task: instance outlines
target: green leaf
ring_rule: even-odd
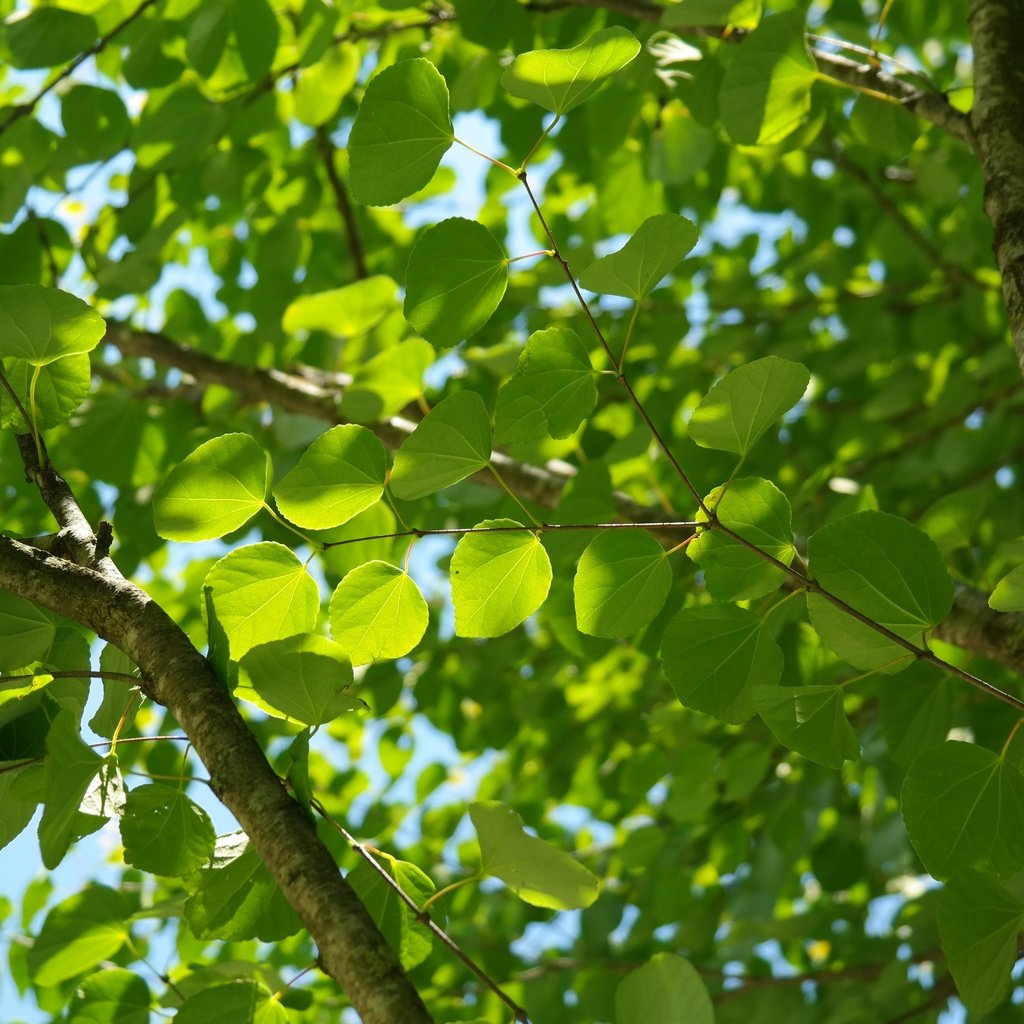
[[[750,30],[758,26],[762,13],[762,0],[682,0],[665,8],[662,14],[661,23],[667,27],[700,26],[721,25]]]
[[[708,992],[699,974],[688,960],[670,953],[657,953],[639,968],[630,972],[617,987],[615,1001],[615,1024],[650,1024],[656,1020],[659,1024],[714,1024],[714,1009]]]
[[[973,1015],[982,1016],[1000,1005],[1008,994],[1011,984],[1011,971],[1018,957],[1019,934],[1024,928],[1024,887],[1019,876],[1006,885],[978,871],[968,869],[954,876],[944,888],[939,900],[938,925],[942,948],[960,997]]]
[[[599,895],[600,880],[569,854],[524,831],[522,818],[511,808],[497,801],[478,801],[470,804],[469,812],[480,846],[482,872],[499,878],[523,900],[531,905],[559,910],[589,907]]]
[[[394,888],[369,863],[362,861],[345,877],[362,901],[392,948],[398,953],[402,968],[407,971],[427,959],[433,948],[432,935],[425,925],[418,922],[411,910],[399,897]],[[390,858],[380,860],[381,866],[418,905],[422,906],[436,890],[433,882],[415,864]]]
[[[714,604],[683,609],[671,620],[664,631],[660,655],[667,678],[681,703],[731,723],[744,722],[753,716],[755,710],[751,697],[752,688],[758,686],[775,687],[781,677],[783,662],[781,649],[752,612],[731,604]]]
[[[47,988],[87,972],[117,953],[128,937],[126,925],[129,915],[127,904],[121,894],[105,886],[92,885],[64,900],[50,911],[28,954],[28,966],[30,975],[37,986]]]
[[[98,35],[96,21],[84,14],[49,6],[40,6],[33,9],[22,9],[17,16],[8,17],[5,23],[5,40],[10,62],[13,67],[21,69],[47,68],[70,61],[91,47]]]
[[[407,266],[404,314],[415,330],[436,347],[447,348],[471,337],[484,327],[504,296],[508,280],[508,263],[503,249],[488,229],[478,222],[462,218],[450,218],[430,228],[422,234],[410,254]]]
[[[194,541],[217,539],[243,526],[263,507],[270,487],[271,467],[269,454],[248,434],[228,433],[203,443],[171,470],[152,497],[156,532],[167,540]]]
[[[843,688],[833,685],[755,687],[750,694],[753,705],[762,719],[779,741],[792,750],[825,767],[840,768],[845,760],[857,760],[860,755],[859,741],[846,716],[843,701]]]
[[[413,337],[379,353],[355,372],[353,382],[343,391],[342,410],[346,418],[363,423],[373,423],[398,413],[407,405],[422,396],[424,390],[423,375],[435,361],[435,350],[427,341]]]
[[[998,611],[1007,612],[1024,612],[1024,564],[1017,566],[998,582],[989,600],[989,606]]]
[[[371,561],[350,571],[336,588],[330,602],[330,627],[332,635],[354,665],[364,665],[376,660],[398,658],[410,652],[420,642],[428,623],[428,607],[418,587],[407,573],[384,561]]]
[[[180,1024],[273,1024],[279,1018],[276,1014],[268,1018],[265,1014],[268,1003],[273,1002],[279,1006],[278,1000],[272,999],[269,990],[254,980],[243,978],[236,978],[227,983],[200,989],[189,996],[177,1011],[174,1020]]]
[[[335,115],[342,100],[351,90],[356,83],[361,61],[359,48],[350,42],[341,42],[329,48],[316,65],[301,68],[295,87],[295,115],[298,120],[307,125],[315,127],[325,124]]]
[[[255,645],[313,630],[319,610],[320,596],[316,583],[295,554],[283,545],[271,542],[262,542],[234,550],[216,563],[207,574],[204,586],[209,587],[218,618],[229,642],[231,659],[238,661]]]
[[[551,563],[537,535],[513,520],[497,519],[480,522],[475,529],[514,528],[508,532],[485,532],[464,534],[452,556],[450,570],[456,636],[493,637],[509,632],[536,611],[546,598],[552,579]]]
[[[904,781],[901,803],[908,836],[926,869],[937,879],[948,878],[964,867],[985,867],[1004,878],[1024,869],[1024,833],[1019,826],[1024,816],[1024,776],[1018,767],[991,751],[971,743],[948,741],[925,750],[915,759]]]
[[[721,120],[734,141],[744,145],[770,145],[780,142],[800,125],[810,108],[810,90],[818,76],[816,65],[807,48],[803,11],[789,11],[764,18],[756,29],[744,39],[726,71],[720,92]]]
[[[323,636],[308,634],[278,639],[253,647],[240,660],[239,682],[234,695],[256,704],[269,714],[311,726],[330,721],[349,711],[362,709],[362,702],[344,691],[353,683],[351,664],[340,646]]]
[[[729,373],[711,389],[694,411],[689,422],[689,435],[699,446],[745,455],[782,415],[802,398],[811,377],[804,366],[776,356],[768,356],[740,366]]]
[[[22,668],[45,657],[49,651],[57,635],[57,617],[52,613],[0,587],[0,637],[4,638],[0,646],[0,671],[9,672]]]
[[[672,583],[672,572],[665,550],[646,530],[605,530],[598,534],[585,550],[579,561],[573,587],[577,626],[581,632],[592,636],[619,637],[631,635],[651,621],[662,608]]]
[[[349,137],[350,185],[357,202],[375,206],[395,204],[430,183],[442,157],[455,140],[449,109],[448,90],[444,79],[431,62],[422,57],[398,62],[380,72],[367,87]]]
[[[619,26],[599,31],[580,44],[568,49],[540,49],[519,55],[505,71],[501,80],[503,87],[514,96],[537,104],[558,115],[564,114],[588,99],[614,75],[633,60],[640,51],[640,44],[631,33]]]
[[[37,430],[46,430],[66,422],[89,393],[91,379],[90,356],[82,353],[63,358],[40,367],[21,359],[8,359],[4,361],[4,373],[25,410],[32,416]],[[0,394],[0,428],[26,433],[27,427],[21,411],[8,395],[5,389]],[[32,385],[33,377],[35,381],[34,392]]]
[[[596,261],[581,274],[579,280],[582,287],[598,293],[623,296],[638,301],[655,289],[658,285],[692,249],[698,240],[697,228],[687,219],[671,212],[649,217],[621,249]]]
[[[395,496],[404,500],[413,500],[431,494],[466,478],[487,465],[491,455],[491,423],[482,399],[476,392],[462,391],[454,394],[439,402],[398,449],[390,479],[390,487]]]
[[[83,979],[76,986],[67,1009],[67,1024],[149,1024],[152,999],[148,986],[143,978],[131,971],[116,967],[107,967],[102,970]]]
[[[735,479],[721,497],[723,488],[718,488],[705,498],[705,504],[715,512],[720,522],[763,551],[787,565],[791,563],[796,553],[792,537],[792,511],[787,497],[769,480],[750,477]],[[704,569],[706,589],[718,600],[733,601],[757,598],[776,590],[786,578],[783,572],[737,542],[714,530],[705,530],[687,546],[687,554]]]
[[[281,513],[297,526],[313,529],[328,529],[341,525],[379,501],[382,496],[387,472],[387,460],[383,445],[368,429],[355,425],[335,426],[319,437],[310,445],[297,464],[274,488],[274,495]]]
[[[54,719],[46,738],[45,783],[44,809],[39,826],[39,842],[44,866],[52,870],[63,860],[73,837],[80,804],[103,763],[102,759],[81,741],[75,713],[65,708]]]
[[[243,832],[218,837],[213,866],[203,868],[190,881],[191,894],[185,903],[184,916],[193,934],[201,940],[220,939],[228,941],[244,941],[256,938],[265,942],[276,942],[296,933],[302,926],[298,916],[284,898],[266,867]]]
[[[0,358],[12,357],[24,360],[34,366],[43,366],[66,357],[92,351],[105,334],[107,324],[90,306],[75,296],[57,289],[26,284],[0,286]]]
[[[276,52],[280,29],[273,10],[266,0],[224,0],[218,4],[202,6],[192,22],[187,41],[186,51],[190,64],[216,89],[226,91],[249,82],[258,82],[270,69]]]
[[[343,287],[297,298],[286,309],[283,320],[283,328],[289,335],[300,331],[324,331],[337,337],[348,338],[364,335],[378,325],[390,314],[399,308],[397,283],[388,275],[373,275]]]
[[[953,598],[952,586],[939,550],[927,535],[899,517],[876,511],[864,511],[835,520],[810,537],[808,543],[809,573],[822,587],[864,615],[918,646],[924,642],[924,631],[939,623],[950,611]],[[908,666],[907,650],[830,604],[818,594],[808,594],[808,608],[812,623],[826,645],[857,668],[897,671]]]
[[[84,159],[92,160],[112,156],[125,147],[129,140],[131,129],[131,122],[123,101],[115,91],[90,85],[78,84],[61,97],[61,120],[66,138],[75,144]]]
[[[155,783],[138,787],[129,791],[120,823],[125,863],[157,875],[181,877],[201,867],[213,855],[216,833],[207,813],[190,799],[181,788]]]
[[[894,762],[908,767],[922,751],[943,741],[953,723],[952,679],[930,666],[918,663],[904,673],[897,686],[885,686],[881,696],[882,727],[886,742]]]
[[[569,329],[551,328],[531,334],[520,357],[516,373],[499,391],[495,415],[495,440],[502,444],[530,442],[549,436],[558,439],[569,437],[592,411],[597,401],[596,374],[591,365],[589,353],[577,335]]]

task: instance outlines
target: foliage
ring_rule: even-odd
[[[973,138],[966,0],[945,4],[453,0],[429,4],[308,0],[75,0],[20,6],[6,0],[0,91],[0,457],[0,844],[12,844],[38,813],[39,862],[51,871],[100,828],[118,846],[114,886],[90,880],[67,895],[44,876],[26,888],[20,920],[1,899],[12,984],[50,1020],[283,1022],[420,1020],[450,1021],[934,1021],[957,994],[971,1019],[1014,1020],[1012,972],[1024,919],[1024,792],[1018,675],[1024,670],[1021,388],[981,199],[997,143]]]

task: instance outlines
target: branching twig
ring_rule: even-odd
[[[356,279],[364,279],[367,275],[367,271],[361,233],[344,183],[339,176],[335,163],[335,149],[325,128],[321,126],[316,129],[315,139],[335,201],[336,207],[345,227],[347,243]]]

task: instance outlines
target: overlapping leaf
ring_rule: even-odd
[[[0,286],[0,359],[10,357],[24,360],[34,366],[43,366],[68,356],[89,352],[101,341],[106,329],[105,321],[85,302],[73,295],[57,289],[28,284]]]
[[[428,341],[441,348],[450,347],[476,334],[488,321],[504,295],[508,279],[508,263],[503,249],[488,229],[478,222],[462,218],[448,218],[424,232],[410,254],[407,266],[404,312],[409,323]]]
[[[143,870],[166,876],[184,876],[202,866],[213,854],[216,834],[209,816],[179,788],[154,782],[129,791],[120,824],[125,862]]]
[[[832,685],[754,687],[749,693],[754,707],[767,726],[784,745],[817,763],[832,768],[840,768],[845,760],[856,760],[860,753],[859,741],[845,713],[842,687]]]

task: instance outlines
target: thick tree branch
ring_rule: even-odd
[[[290,904],[294,907],[318,946],[322,968],[339,982],[366,1024],[430,1024],[431,1018],[390,947],[345,879],[313,827],[275,774],[220,679],[184,633],[144,591],[123,578],[109,558],[91,553],[82,535],[90,529],[68,486],[52,469],[39,467],[31,438],[22,448],[29,477],[38,482],[46,504],[77,543],[75,553],[91,564],[83,565],[0,536],[0,588],[68,617],[118,647],[140,667],[143,692],[174,714],[209,773],[211,788],[239,821]]]
[[[123,324],[111,324],[106,338],[126,355],[145,355],[162,364],[177,367],[204,383],[216,383],[232,388],[252,402],[266,402],[334,424],[345,423],[336,391],[329,391],[301,375],[239,365],[192,350],[160,334],[137,331]],[[1024,615],[1001,614],[988,607],[986,594],[971,588],[959,587],[951,614],[931,633],[935,637],[992,660],[1024,676]],[[567,482],[576,474],[573,466],[559,460],[551,460],[542,467],[521,463],[495,451],[492,459],[502,476],[519,497],[547,508],[556,507]],[[614,496],[618,512],[624,520],[641,523],[655,523],[664,519],[664,511],[645,506],[618,492]],[[399,416],[380,423],[369,425],[386,446],[397,448],[417,424]],[[486,486],[498,486],[492,474],[484,471],[472,478]],[[666,542],[678,544],[678,532],[664,532]]]
[[[971,120],[985,183],[984,208],[993,226],[993,248],[1002,283],[1010,330],[1021,371],[1024,375],[1024,68],[1020,59],[1024,48],[1024,0],[972,0],[969,13],[973,48],[975,97]]]

